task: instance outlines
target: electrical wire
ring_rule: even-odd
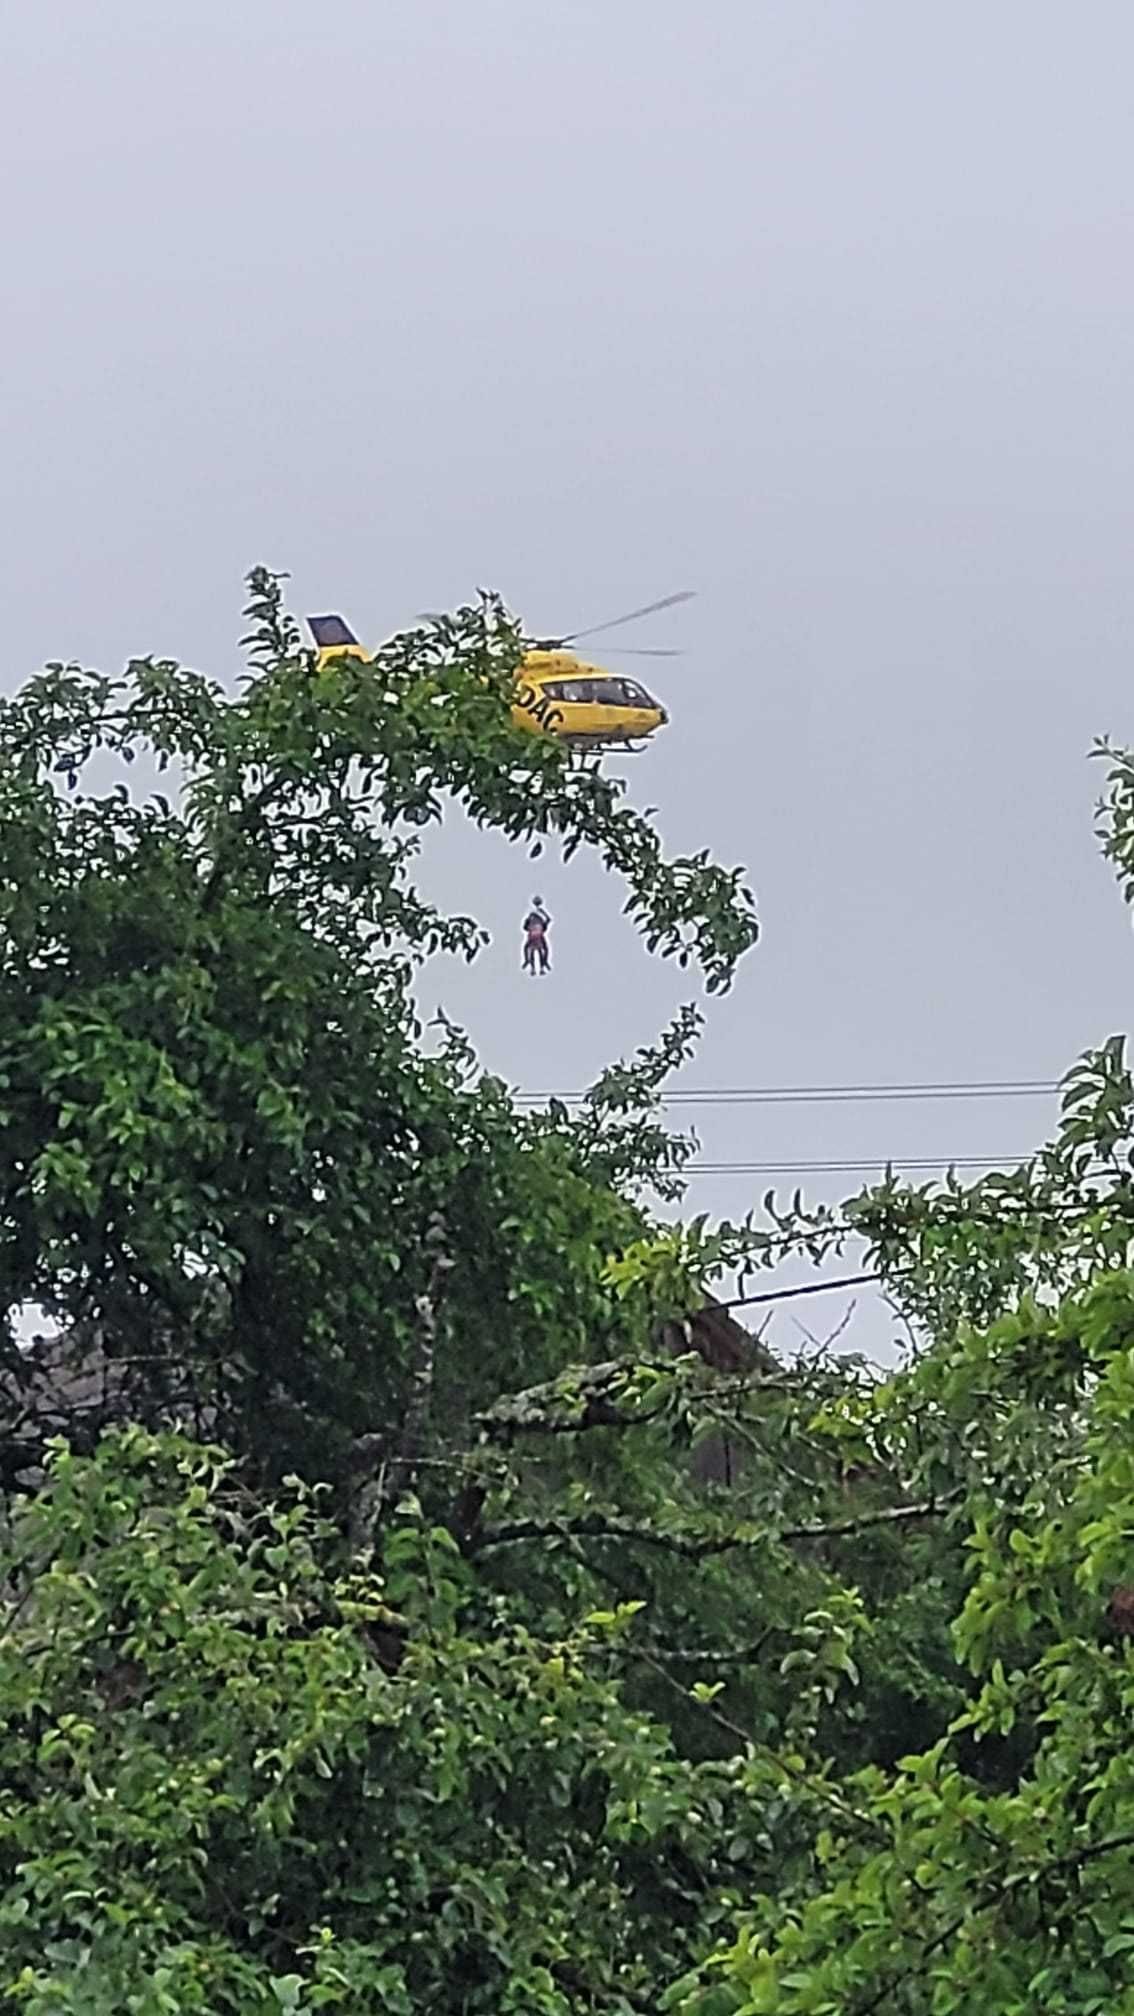
[[[744,1295],[706,1305],[702,1313],[781,1302],[880,1281],[886,1278],[875,1269],[850,1275],[799,1285]],[[894,1270],[899,1274],[904,1270]]]
[[[801,1084],[676,1088],[659,1096],[661,1105],[675,1108],[878,1102],[1053,1098],[1062,1089],[1056,1080],[1001,1079],[823,1084]],[[918,1172],[1018,1166],[1030,1156],[991,1157],[968,1154],[952,1157],[873,1157],[789,1160],[697,1160],[687,1164],[682,1173],[691,1176],[774,1176],[860,1173],[888,1168]],[[568,1107],[587,1104],[589,1093],[518,1092],[513,1095],[516,1107],[540,1108],[554,1101]]]
[[[1056,1096],[1061,1086],[1055,1081],[1019,1080],[995,1080],[826,1085],[804,1085],[677,1088],[659,1095],[662,1105],[723,1105],[829,1103],[848,1101],[931,1100],[998,1098],[1035,1098]],[[553,1100],[568,1106],[587,1103],[588,1093],[519,1092],[513,1095],[516,1105],[541,1106]]]
[[[994,1157],[968,1155],[955,1157],[880,1157],[839,1160],[755,1161],[693,1161],[685,1165],[682,1175],[731,1175],[843,1173],[888,1168],[923,1171],[968,1168],[1016,1168],[1030,1156]]]

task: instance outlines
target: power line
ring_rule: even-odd
[[[701,1313],[711,1313],[715,1309],[725,1310],[784,1301],[879,1281],[885,1278],[879,1271],[871,1270],[837,1278],[731,1298],[708,1305]]]
[[[724,1105],[826,1103],[869,1101],[1052,1097],[1061,1089],[1057,1081],[996,1080],[826,1085],[804,1085],[677,1088],[659,1095],[663,1105]],[[544,1105],[554,1100],[567,1106],[587,1103],[588,1093],[519,1092],[514,1095],[516,1105]]]
[[[954,1168],[1017,1167],[1031,1156],[994,1157],[967,1155],[968,1156],[923,1158],[881,1157],[840,1160],[754,1161],[693,1161],[685,1165],[681,1173],[686,1175],[844,1173],[892,1167],[901,1170],[938,1170]]]
[[[1059,1082],[1052,1080],[995,1079],[798,1085],[679,1088],[660,1095],[660,1104],[675,1107],[989,1099],[1052,1098],[1061,1090]],[[682,1173],[689,1176],[850,1174],[892,1167],[913,1172],[1017,1166],[1030,1156],[992,1157],[967,1154],[954,1157],[871,1157],[777,1161],[763,1160],[695,1160],[685,1165]],[[537,1107],[555,1101],[568,1107],[587,1104],[590,1093],[519,1092],[513,1095],[516,1106]]]

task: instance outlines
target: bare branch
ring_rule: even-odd
[[[583,1537],[643,1545],[674,1553],[690,1560],[701,1560],[739,1548],[765,1547],[771,1542],[794,1544],[849,1536],[874,1527],[905,1524],[942,1515],[962,1494],[959,1489],[940,1497],[885,1508],[841,1521],[711,1535],[666,1532],[598,1514],[588,1514],[556,1520],[524,1520],[485,1530],[468,1551],[543,1539],[559,1544]]]
[[[725,1668],[752,1664],[757,1660],[776,1633],[776,1629],[768,1629],[756,1640],[746,1645],[737,1647],[676,1647],[652,1642],[648,1648],[654,1660],[667,1664],[682,1664],[718,1668]],[[635,1658],[642,1657],[640,1648],[632,1646],[630,1656]]]
[[[396,1482],[400,1489],[411,1487],[423,1451],[433,1391],[435,1359],[438,1332],[437,1299],[444,1276],[455,1265],[445,1246],[444,1225],[435,1217],[426,1233],[424,1245],[433,1252],[433,1261],[426,1290],[416,1300],[415,1306],[418,1319],[417,1345],[411,1370],[407,1412],[396,1464]]]

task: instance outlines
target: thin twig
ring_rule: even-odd
[[[793,1324],[818,1353],[829,1352],[834,1344],[849,1325],[857,1308],[857,1300],[852,1300],[847,1306],[843,1314],[825,1340],[818,1339],[798,1317],[792,1315]]]
[[[715,1701],[692,1694],[649,1652],[641,1648],[635,1648],[638,1658],[649,1667],[688,1703],[695,1703],[710,1721],[740,1744],[745,1751],[762,1754],[788,1781],[803,1785],[819,1803],[825,1805],[846,1824],[879,1839],[887,1838],[883,1826],[873,1816],[857,1811],[827,1784],[811,1775],[804,1766],[793,1764],[772,1746],[759,1740],[720,1710]]]

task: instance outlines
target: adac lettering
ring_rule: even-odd
[[[539,693],[530,686],[521,686],[517,693],[517,703],[522,710],[528,713],[548,731],[562,724],[564,717],[562,710],[553,704],[549,696]]]

